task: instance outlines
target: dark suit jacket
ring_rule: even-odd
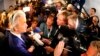
[[[8,42],[9,46],[9,50],[11,54],[9,55],[14,56],[31,56],[31,54],[27,51],[27,47],[25,43],[26,42],[24,42],[21,40],[16,36],[11,33],[10,33],[8,37],[9,44]],[[27,40],[22,39],[25,41]]]
[[[53,38],[51,45],[51,47],[55,48],[55,47],[59,42],[60,41],[61,41],[63,37],[67,38],[68,40],[69,41],[64,41],[65,43],[68,42],[67,44],[74,45],[70,43],[74,42],[73,41],[72,36],[74,36],[75,32],[74,30],[70,30],[67,26],[61,26],[57,31],[55,34],[55,36]],[[63,35],[61,37],[61,39],[59,39],[59,34]]]
[[[0,34],[0,56],[4,56],[4,41],[5,37],[3,33],[1,31]]]
[[[77,35],[79,35],[85,32],[86,28],[86,24],[84,20],[82,18],[78,17],[78,26],[76,30]]]

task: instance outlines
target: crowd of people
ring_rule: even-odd
[[[27,2],[19,4],[15,6],[9,6],[9,9],[4,11],[0,12],[0,56],[99,56],[100,54],[100,28],[98,24],[99,22],[99,18],[96,14],[96,12],[97,12],[95,8],[90,8],[89,13],[89,15],[87,15],[87,13],[82,11],[82,8],[84,3],[81,5],[80,3],[80,8],[77,8],[76,3],[74,2],[71,3],[71,2],[68,3],[63,5],[60,1],[56,2],[53,4],[49,6],[45,5],[42,1],[30,1],[32,2]],[[84,0],[80,0],[82,1]],[[84,1],[85,3],[85,0]],[[28,9],[25,9],[26,8]]]

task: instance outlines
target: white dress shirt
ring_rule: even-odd
[[[75,28],[76,30],[79,24],[79,21],[77,17],[76,22]]]
[[[25,41],[21,38],[21,34],[17,34],[13,32],[10,32],[14,35],[17,36],[20,40],[24,42]]]

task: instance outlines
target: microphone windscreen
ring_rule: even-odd
[[[41,36],[38,34],[40,33],[36,33],[33,35],[33,39],[40,45],[43,46],[45,44],[40,40]]]

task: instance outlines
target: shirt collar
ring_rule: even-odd
[[[14,32],[10,32],[14,35],[17,36],[20,40],[25,41],[21,38],[21,34],[17,34]]]

